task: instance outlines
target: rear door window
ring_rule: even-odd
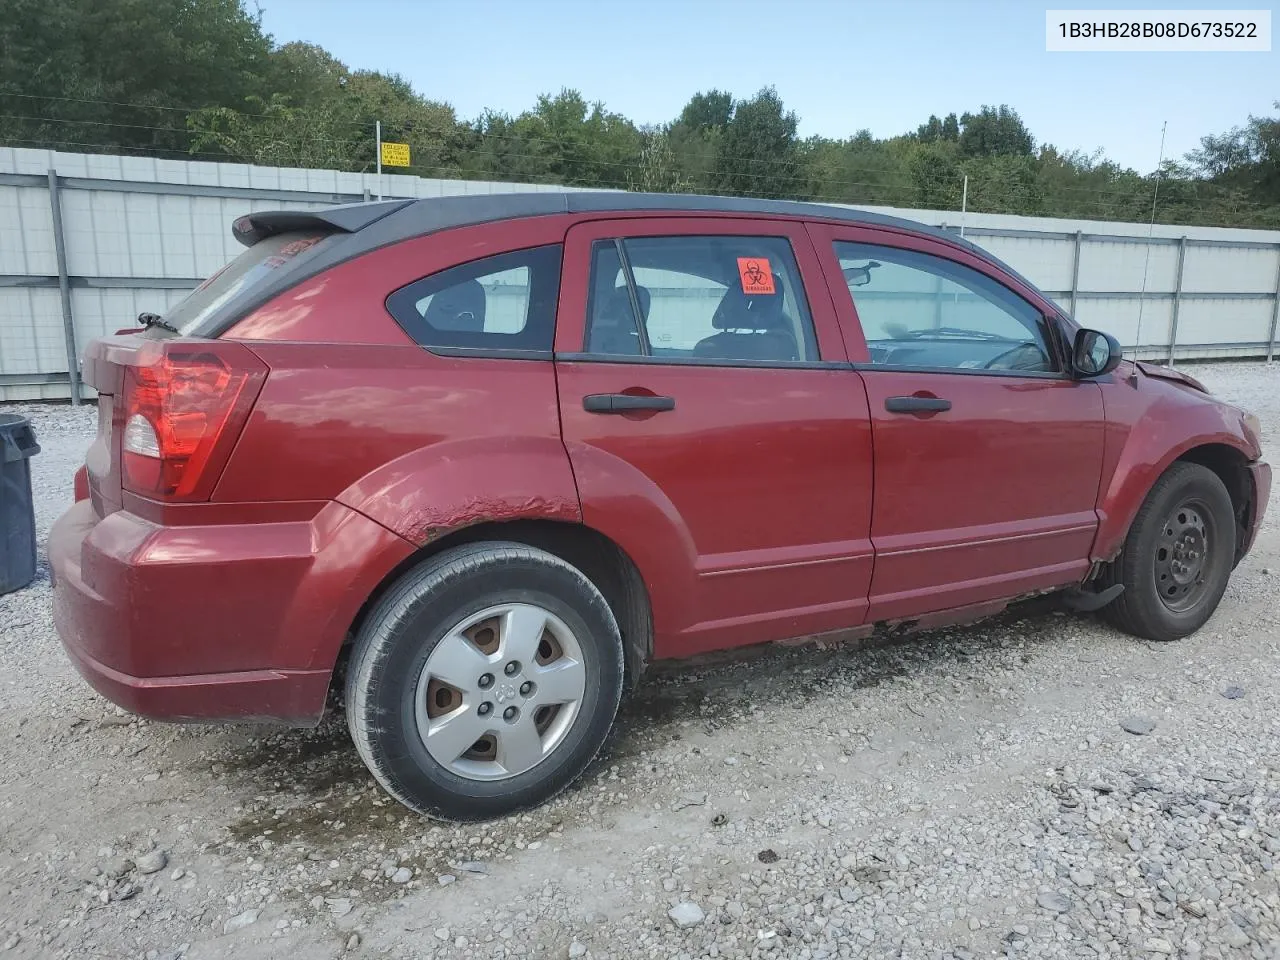
[[[227,305],[254,292],[257,288],[285,270],[305,262],[319,253],[331,240],[332,234],[321,231],[291,231],[270,236],[254,244],[194,290],[165,315],[165,320],[184,335],[196,334],[201,326]]]
[[[798,270],[787,238],[718,235],[706,236],[639,237],[597,242],[594,246],[586,351],[595,354],[713,362],[807,362],[819,359],[815,337]]]
[[[420,344],[437,352],[462,351],[472,353],[515,351],[549,356],[552,347],[562,247],[557,244],[515,251],[462,264],[421,279],[389,295],[386,307],[403,329]]]

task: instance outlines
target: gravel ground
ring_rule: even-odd
[[[540,811],[488,825],[445,826],[412,817],[376,788],[335,717],[315,731],[154,724],[128,717],[89,691],[64,659],[50,622],[48,576],[0,602],[0,956],[69,958],[638,957],[1280,957],[1280,644],[1277,639],[1280,508],[1273,499],[1259,544],[1237,571],[1219,612],[1202,632],[1180,644],[1154,645],[1124,637],[1089,619],[1029,607],[989,623],[862,649],[783,648],[664,672],[643,684],[601,759],[577,786]],[[33,462],[41,534],[71,499],[71,478],[95,427],[93,408],[29,407],[44,450]],[[1280,367],[1243,364],[1188,368],[1223,396],[1257,411],[1269,436],[1280,435]]]

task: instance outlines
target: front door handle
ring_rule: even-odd
[[[674,397],[617,393],[590,395],[583,397],[583,408],[588,412],[606,414],[623,414],[634,411],[668,411],[675,408]]]
[[[888,412],[901,413],[935,412],[951,410],[952,405],[950,400],[935,397],[913,396],[886,397],[885,408]]]

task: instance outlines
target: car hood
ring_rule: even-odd
[[[1171,368],[1137,360],[1136,365],[1145,375],[1152,377],[1186,385],[1205,394],[1210,392],[1206,386],[1195,378]]]

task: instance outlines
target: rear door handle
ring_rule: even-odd
[[[885,403],[885,409],[890,412],[901,413],[934,412],[950,410],[952,406],[951,401],[942,398],[914,396],[899,396],[886,398]]]
[[[606,414],[621,414],[633,411],[669,411],[675,408],[675,398],[666,396],[640,395],[619,393],[590,395],[583,397],[583,408],[588,412]]]

